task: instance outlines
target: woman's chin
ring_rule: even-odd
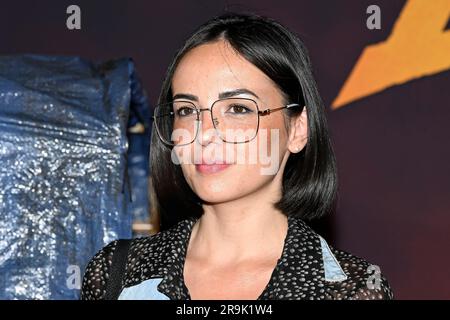
[[[233,199],[238,197],[237,190],[236,188],[231,188],[222,184],[218,185],[212,184],[207,185],[209,186],[198,186],[195,188],[195,192],[204,202],[214,204],[222,203],[234,200]]]
[[[197,194],[203,202],[210,204],[217,204],[227,202],[232,200],[234,198],[229,196],[229,192],[227,193],[226,191],[219,193],[214,193],[210,191],[207,191],[203,192],[198,192]]]

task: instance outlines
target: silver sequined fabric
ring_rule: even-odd
[[[114,239],[131,236],[131,215],[127,211],[128,190],[125,182],[126,154],[128,146],[126,131],[130,100],[129,80],[130,64],[128,58],[95,65],[77,57],[51,57],[31,55],[0,57],[0,299],[75,299],[79,297],[80,282],[84,267],[94,252]]]

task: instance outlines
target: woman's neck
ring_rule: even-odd
[[[203,205],[204,213],[195,225],[192,231],[189,243],[188,250],[190,257],[201,259],[206,259],[211,263],[224,265],[236,263],[240,261],[280,258],[288,228],[287,217],[273,206],[274,200],[268,196],[275,194],[269,190],[260,190],[260,192],[227,203]]]

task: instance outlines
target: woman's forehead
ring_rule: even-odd
[[[233,90],[239,88],[247,88],[261,96],[279,93],[276,86],[271,79],[266,76],[262,71],[245,59],[233,49],[230,45],[223,41],[218,41],[199,46],[191,50],[183,57],[175,71],[172,81],[172,88],[174,93],[189,91],[194,94],[203,95],[207,92],[209,95],[217,97],[220,92]]]

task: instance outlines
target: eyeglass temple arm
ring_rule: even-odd
[[[170,110],[169,114],[160,115],[158,116],[152,115],[151,117],[153,120],[157,118],[161,118],[166,116],[168,115],[172,115],[175,113],[171,111]]]
[[[294,107],[297,107],[301,105],[294,103],[293,104],[289,104],[285,106],[279,108],[267,109],[263,110],[258,112],[260,116],[261,115],[264,116],[264,115],[268,115],[272,112],[284,109],[286,108],[287,109]]]

